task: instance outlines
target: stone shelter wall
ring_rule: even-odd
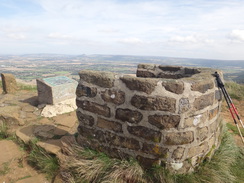
[[[113,157],[122,158],[135,157],[145,167],[147,168],[154,164],[163,165],[169,169],[181,173],[192,171],[205,157],[212,153],[219,144],[220,124],[218,119],[220,110],[221,100],[221,94],[215,82],[215,78],[212,74],[216,71],[208,68],[193,68],[173,66],[166,66],[151,64],[138,64],[137,76],[125,75],[120,75],[108,72],[92,71],[84,70],[79,73],[80,77],[80,81],[76,91],[77,116],[79,120],[78,134],[78,143],[83,146],[89,147],[106,153]]]

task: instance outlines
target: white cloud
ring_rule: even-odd
[[[232,30],[232,31],[229,35],[230,39],[234,40],[235,41],[244,41],[244,28],[243,30],[237,29],[236,30]]]
[[[55,39],[69,39],[67,40],[72,39],[74,38],[70,35],[64,34],[63,34],[56,32],[54,33],[50,33],[48,36],[48,38]]]
[[[191,36],[174,36],[170,38],[169,41],[176,42],[180,42],[185,43],[183,42],[190,43],[197,43],[198,42],[196,38],[197,37]]]
[[[7,34],[7,37],[13,39],[18,40],[22,40],[26,39],[26,36],[20,33],[10,33],[12,34]]]
[[[129,38],[126,38],[118,40],[118,42],[126,44],[142,44],[143,42],[141,39],[133,37]]]

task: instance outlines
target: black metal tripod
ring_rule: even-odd
[[[241,124],[242,128],[244,128],[243,122],[242,121],[235,106],[234,105],[231,98],[227,92],[221,79],[218,73],[216,71],[214,75],[216,78],[218,86],[221,90],[223,94],[227,104],[230,112],[235,124],[236,124],[237,128],[243,142],[244,143],[243,135],[242,134],[236,119],[237,116],[237,118]],[[235,116],[234,114],[235,112]]]

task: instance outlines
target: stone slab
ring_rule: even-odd
[[[78,83],[76,81],[69,78],[65,76],[58,76],[54,77],[41,79],[36,79],[37,83],[38,97],[39,104],[56,104],[62,101],[76,97],[75,92],[76,94],[76,90]]]
[[[3,88],[3,92],[6,93],[15,93],[17,90],[17,85],[15,77],[11,74],[3,73],[1,75]]]

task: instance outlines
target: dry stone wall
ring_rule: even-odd
[[[192,68],[172,66],[166,66],[151,64],[138,64],[137,76],[123,75],[118,75],[114,73],[84,70],[79,73],[80,77],[80,81],[76,91],[77,116],[79,120],[78,135],[78,143],[83,146],[95,149],[106,153],[113,157],[122,158],[135,157],[146,169],[155,164],[166,166],[169,170],[181,173],[192,171],[205,157],[210,155],[219,144],[220,127],[219,116],[221,101],[221,94],[215,82],[215,78],[212,74],[216,71],[208,68]]]

